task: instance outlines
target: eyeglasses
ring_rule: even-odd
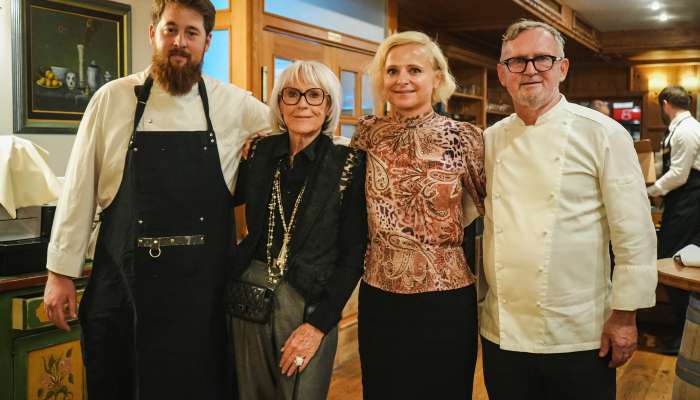
[[[284,104],[289,105],[297,105],[300,101],[302,97],[304,97],[308,105],[315,106],[322,105],[327,95],[321,88],[312,88],[302,92],[295,88],[287,87],[282,89],[280,96],[279,96]]]
[[[523,73],[527,68],[528,63],[532,62],[534,69],[538,72],[545,72],[551,70],[555,62],[563,60],[563,57],[559,57],[548,55],[540,55],[533,58],[517,57],[513,57],[500,62],[502,64],[512,73]]]

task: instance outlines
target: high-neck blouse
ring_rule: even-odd
[[[462,246],[463,236],[463,196],[470,196],[479,211],[483,214],[483,198],[485,194],[484,149],[482,130],[468,123],[455,121],[431,111],[418,117],[407,118],[397,114],[385,117],[371,116],[362,117],[352,141],[352,145],[367,152],[366,191],[369,228],[369,243],[365,257],[364,281],[370,285],[393,293],[417,293],[455,289],[471,285],[475,280],[467,265]]]

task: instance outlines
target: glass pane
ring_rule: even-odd
[[[354,35],[371,41],[380,42],[384,39],[386,22],[386,0],[346,0],[342,1],[334,0],[264,0],[264,11],[270,13],[318,26],[336,32]]]
[[[342,109],[341,111],[342,115],[355,115],[355,98],[356,76],[356,72],[345,71],[341,71],[341,75],[340,79],[342,88]]]
[[[230,3],[229,0],[212,0],[212,3],[217,10],[228,9],[230,8],[229,3]]]
[[[362,115],[368,115],[373,113],[374,105],[374,99],[372,89],[371,90],[370,78],[368,74],[363,74],[362,79]]]
[[[341,124],[341,136],[348,138],[352,138],[354,134],[356,129],[356,125],[352,124]]]
[[[274,77],[273,86],[277,81],[278,79],[283,70],[293,63],[293,61],[287,59],[275,57],[274,60]]]
[[[211,44],[205,56],[203,68],[204,73],[224,82],[230,83],[230,36],[228,28],[221,30],[213,30]]]

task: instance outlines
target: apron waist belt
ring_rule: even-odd
[[[161,247],[178,246],[188,246],[203,245],[205,242],[205,234],[197,234],[195,235],[176,236],[154,237],[146,237],[138,238],[137,243],[137,247],[150,248],[149,253],[154,259],[161,255]]]

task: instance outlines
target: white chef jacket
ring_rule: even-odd
[[[539,118],[533,126],[527,126],[515,113],[485,131],[485,160],[488,195],[485,202],[484,267],[486,290],[480,292],[480,334],[505,350],[535,353],[557,353],[599,349],[602,329],[612,309],[631,310],[654,305],[657,280],[656,261],[656,240],[641,170],[629,133],[615,121],[598,112],[570,103],[563,97],[558,104]],[[616,262],[612,283],[608,246],[611,239]]]
[[[96,92],[88,105],[81,121],[66,172],[65,184],[57,205],[48,252],[47,268],[59,274],[76,277],[81,275],[96,206],[106,209],[115,197],[122,180],[128,144],[132,132],[136,103],[134,86],[143,84],[149,73],[149,69],[111,82]],[[270,122],[270,115],[267,107],[246,91],[204,75],[212,124],[215,132],[222,171],[229,190],[233,193],[241,151],[246,139],[256,132],[268,129]],[[206,117],[196,84],[189,93],[182,96],[172,96],[155,82],[138,127],[138,131],[202,131],[207,129]]]
[[[674,133],[665,138],[664,145],[668,146],[670,140],[671,152],[671,165],[669,170],[659,179],[652,185],[647,188],[647,192],[652,196],[662,196],[686,183],[692,167],[693,168],[700,171],[700,123],[696,119],[692,118],[689,111],[678,112],[669,125],[669,131]]]

